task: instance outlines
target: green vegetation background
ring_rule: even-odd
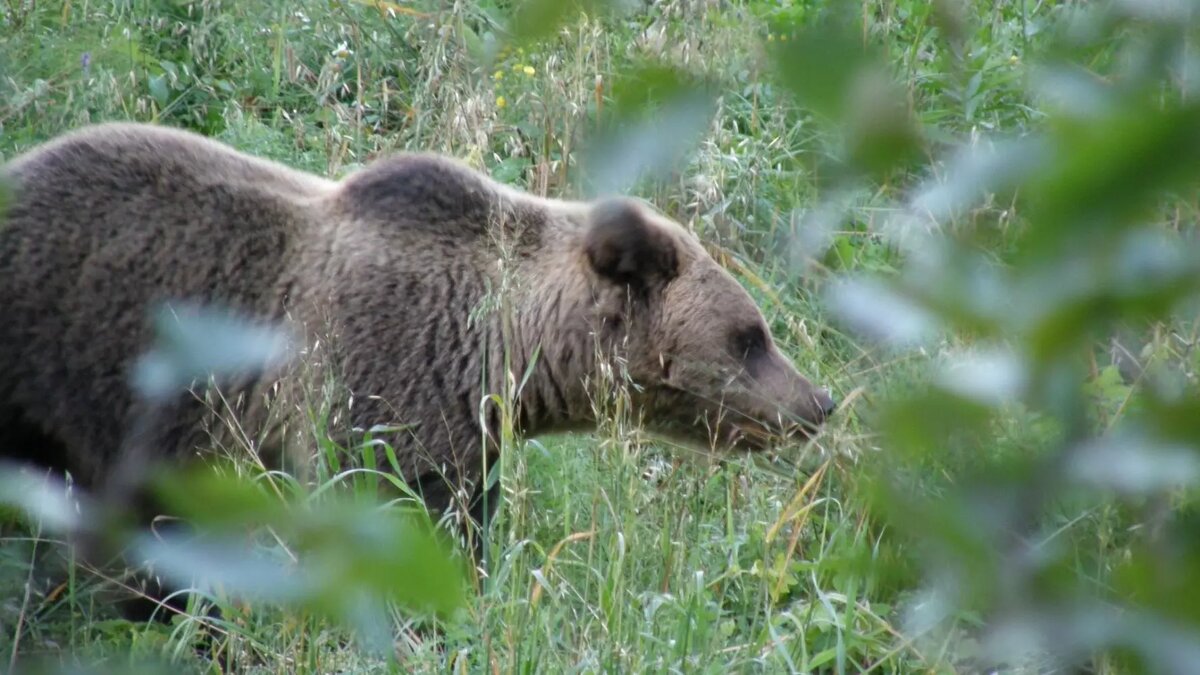
[[[362,633],[313,611],[226,602],[213,649],[236,672],[973,672],[991,662],[1034,673],[1085,661],[1097,672],[1187,672],[1196,665],[1200,570],[1189,508],[1197,471],[1196,326],[1196,257],[1192,253],[1200,114],[1189,96],[1196,63],[1191,5],[1003,0],[985,2],[718,0],[635,1],[625,14],[555,15],[553,2],[531,2],[522,15],[508,2],[9,0],[0,9],[0,160],[88,122],[134,119],[191,128],[257,155],[336,178],[391,150],[418,149],[450,153],[536,195],[579,197],[600,186],[623,185],[698,232],[760,302],[782,346],[812,380],[832,385],[845,407],[816,440],[770,457],[719,462],[641,439],[616,402],[597,434],[539,439],[513,449],[502,468],[506,503],[491,535],[494,569],[479,595],[437,633],[396,606],[373,619],[389,647],[364,650]],[[0,548],[0,644],[5,654],[44,655],[123,673],[131,662],[164,658],[189,671],[217,672],[193,647],[204,619],[198,614],[163,625],[120,622],[96,596],[105,576],[80,567],[63,590],[31,573],[33,559],[70,555],[60,540],[14,517]],[[678,155],[677,138],[693,140],[681,161],[633,180],[632,168]],[[507,43],[502,30],[515,15],[529,40]],[[321,454],[320,480],[339,475],[332,454]]]

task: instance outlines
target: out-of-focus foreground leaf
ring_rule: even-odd
[[[623,4],[620,0],[523,0],[509,18],[509,31],[515,44],[527,44],[546,38],[562,25],[577,17],[582,13],[595,14],[611,12]]]
[[[831,287],[830,306],[848,326],[898,349],[920,347],[940,354],[925,385],[891,393],[872,412],[883,452],[865,467],[861,486],[875,513],[925,566],[925,589],[913,605],[908,640],[939,640],[947,619],[982,616],[982,652],[991,664],[1072,665],[1103,654],[1139,671],[1190,673],[1200,655],[1200,619],[1192,601],[1200,595],[1195,556],[1200,540],[1190,522],[1200,471],[1200,388],[1192,374],[1164,377],[1151,371],[1101,397],[1094,382],[1096,341],[1123,327],[1191,325],[1200,295],[1200,251],[1190,228],[1163,225],[1164,201],[1192,193],[1200,183],[1200,112],[1176,68],[1196,61],[1194,11],[1133,12],[1128,3],[1112,3],[1068,13],[1073,29],[1061,31],[1061,45],[1031,83],[1068,82],[1085,95],[1050,104],[1043,126],[1021,139],[973,139],[945,169],[917,186],[882,229],[908,256],[901,274],[886,280],[856,279]],[[824,73],[792,72],[793,88],[812,109],[842,113],[860,48],[848,33],[788,47],[797,63],[811,63],[831,51],[841,55]],[[1081,43],[1115,45],[1109,71],[1082,78],[1072,57]],[[1011,246],[997,252],[978,245],[1002,217]],[[951,353],[962,344],[984,348],[956,362]],[[1118,550],[1122,563],[1114,571],[1108,555]]]
[[[144,539],[140,549],[147,558],[157,558],[164,572],[179,580],[205,577],[234,594],[295,603],[345,619],[361,599],[396,602],[416,611],[449,615],[465,603],[467,586],[463,562],[454,558],[447,536],[435,527],[422,507],[387,506],[336,496],[311,502],[283,503],[261,484],[206,467],[189,472],[166,473],[157,484],[157,493],[166,505],[205,536],[199,539],[164,543]],[[250,557],[248,548],[234,546],[231,537],[248,527],[267,528],[287,545],[295,561],[269,561]]]
[[[191,302],[176,302],[157,308],[153,317],[156,338],[154,347],[140,359],[133,374],[134,390],[148,399],[159,399],[178,393],[197,381],[203,382],[210,377],[222,378],[229,375],[248,375],[279,365],[288,356],[289,336],[281,326],[267,325],[230,312],[200,306]]]
[[[711,119],[714,110],[715,90],[712,84],[678,68],[652,62],[639,64],[620,73],[612,84],[613,101],[598,130],[590,134],[581,159],[588,192],[596,196],[628,192],[641,180],[661,178],[680,168],[687,156],[698,144]]]
[[[66,485],[62,480],[40,472],[33,468],[0,461],[0,504],[6,504],[34,522],[39,523],[49,531],[58,532],[72,532],[80,527],[82,519],[74,501],[68,497]]]
[[[848,166],[869,176],[882,177],[895,168],[916,158],[925,145],[922,129],[911,113],[906,93],[888,73],[882,53],[864,38],[861,23],[849,6],[835,4],[812,21],[778,26],[791,39],[768,43],[769,66],[779,82],[795,96],[797,103],[840,128],[844,143],[841,160]]]
[[[310,493],[298,484],[283,492],[269,489],[267,480],[256,481],[210,457],[194,469],[162,461],[161,449],[135,444],[127,448],[121,465],[129,468],[124,492],[103,491],[97,498],[82,494],[71,495],[61,481],[40,480],[24,468],[0,472],[0,502],[14,506],[49,530],[99,537],[88,544],[132,550],[135,560],[150,562],[156,573],[182,587],[230,594],[233,599],[261,600],[317,612],[354,625],[377,645],[387,644],[387,603],[394,603],[415,612],[447,618],[464,605],[468,588],[463,561],[456,557],[445,533],[435,527],[422,507],[381,503],[333,485]],[[280,362],[286,352],[286,334],[279,329],[212,308],[177,303],[157,314],[157,336],[134,381],[135,391],[151,402],[169,401],[209,375],[219,380],[258,372]],[[135,529],[126,496],[152,489],[165,513],[185,525],[154,535]],[[151,405],[142,421],[149,427],[160,408]]]

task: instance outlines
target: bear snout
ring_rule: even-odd
[[[837,407],[837,402],[828,389],[817,386],[797,371],[791,361],[777,351],[773,356],[772,367],[755,378],[754,386],[765,401],[772,401],[774,409],[765,417],[786,419],[783,429],[777,429],[788,435],[798,432],[804,435],[810,435],[834,413]]]
[[[793,425],[786,431],[790,434],[797,433],[807,436],[812,435],[835,411],[838,403],[827,389],[819,388],[810,385],[802,389],[799,396],[793,399],[796,406],[793,410]]]
[[[805,381],[785,399],[791,403],[761,401],[768,409],[759,414],[746,415],[742,420],[732,422],[735,430],[731,430],[732,446],[755,450],[764,449],[780,441],[798,438],[811,438],[836,410],[838,402],[827,389],[813,387]]]
[[[818,411],[819,415],[817,422],[822,422],[829,418],[837,409],[838,403],[828,391],[824,389],[818,389],[813,394],[813,401],[815,409]]]

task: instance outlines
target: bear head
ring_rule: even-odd
[[[708,254],[696,238],[679,224],[630,199],[612,198],[594,202],[589,211],[582,241],[583,256],[592,279],[594,322],[606,345],[621,358],[634,385],[630,398],[649,431],[682,441],[723,449],[760,449],[785,436],[810,435],[836,407],[830,393],[813,385],[776,346],[765,318],[747,291]]]

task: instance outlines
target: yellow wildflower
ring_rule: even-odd
[[[502,79],[504,74],[505,73],[501,70],[496,70],[493,76],[493,79],[498,81]]]
[[[772,42],[775,40],[775,36],[772,32],[767,35],[767,40],[768,42]]]
[[[536,71],[534,67],[530,66],[524,66],[523,71],[527,76],[531,76],[535,75]]]
[[[497,108],[502,109],[506,107],[507,103],[505,97],[501,95],[497,97],[495,103]]]

